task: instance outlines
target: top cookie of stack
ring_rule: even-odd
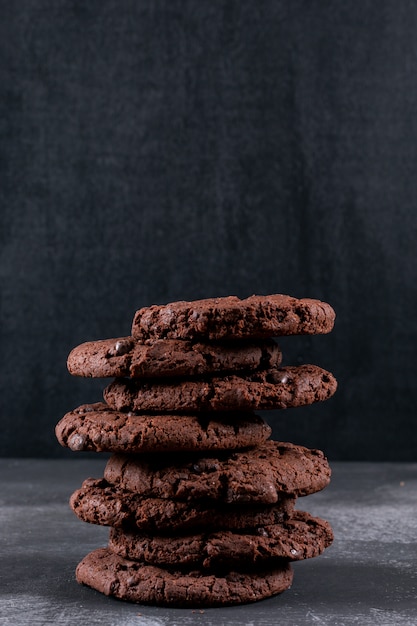
[[[243,300],[233,296],[199,300],[191,302],[181,301],[162,306],[156,305],[140,309],[135,314],[132,327],[132,335],[142,340],[152,338],[198,339],[203,337],[211,340],[230,339],[261,338],[299,334],[319,334],[331,332],[336,314],[330,305],[315,299],[298,299],[287,295],[275,294],[276,295],[259,296],[255,295]]]

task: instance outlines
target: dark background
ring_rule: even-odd
[[[416,407],[417,215],[417,4],[411,1],[209,0],[129,0],[1,0],[0,32],[1,374],[1,456],[77,456],[59,447],[53,427],[67,410],[99,399],[106,382],[71,378],[65,369],[69,349],[84,341],[128,334],[135,309],[145,305],[214,296],[280,293],[321,298],[333,304],[338,316],[333,334],[321,337],[291,337],[282,342],[286,362],[314,362],[332,371],[340,381],[337,396],[322,405],[266,414],[277,438],[322,448],[331,459],[414,461],[417,453]]]

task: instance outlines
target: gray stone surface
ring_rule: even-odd
[[[78,624],[128,626],[254,625],[261,626],[285,625],[362,626],[415,626],[417,619],[417,464],[333,463],[333,481],[323,492],[299,500],[298,507],[330,520],[335,532],[335,543],[321,557],[296,564],[293,587],[280,596],[258,603],[235,608],[194,611],[187,609],[166,609],[129,604],[109,598],[76,583],[74,573],[76,565],[87,552],[107,543],[108,529],[79,522],[66,504],[70,495],[85,477],[101,477],[106,460],[94,456],[63,460],[0,459],[0,626]]]

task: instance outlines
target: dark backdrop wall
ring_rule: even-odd
[[[145,305],[229,294],[278,293],[315,297],[329,301],[339,314],[333,334],[323,337],[288,337],[283,343],[286,363],[313,362],[333,371],[339,381],[337,396],[322,405],[267,414],[275,437],[322,448],[331,459],[415,460],[417,451],[415,362],[417,330],[416,215],[417,183],[417,3],[388,0],[373,1],[187,0],[2,0],[0,26],[1,378],[1,455],[74,456],[57,445],[53,427],[68,409],[100,399],[105,382],[71,378],[65,369],[69,349],[84,341],[128,334],[135,309]]]

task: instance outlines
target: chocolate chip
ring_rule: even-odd
[[[85,441],[85,437],[79,434],[75,434],[70,437],[70,438],[68,442],[69,448],[74,451],[80,451],[84,449]]]
[[[129,340],[118,340],[115,345],[114,349],[115,353],[116,356],[120,356],[125,354],[129,352],[130,351],[132,346],[132,342]]]
[[[269,382],[275,384],[284,384],[290,381],[286,373],[283,372],[278,370],[274,370],[276,371],[272,371],[267,375],[266,379],[268,383]]]

